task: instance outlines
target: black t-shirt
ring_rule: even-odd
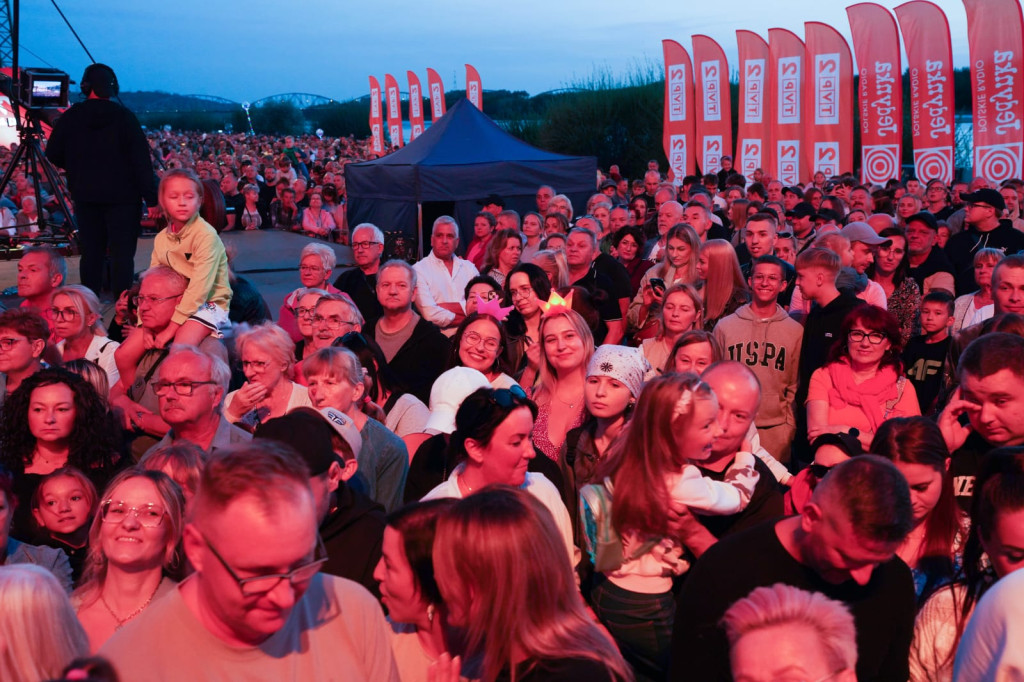
[[[914,587],[910,569],[896,556],[875,568],[868,583],[862,587],[852,580],[836,585],[825,581],[812,569],[798,562],[786,551],[775,532],[776,521],[755,527],[715,544],[694,564],[678,601],[672,644],[672,663],[668,680],[694,682],[730,680],[728,645],[719,622],[729,606],[758,587],[780,583],[815,592],[845,603],[853,615],[857,632],[857,679],[861,682],[892,682],[909,678],[908,659],[916,609]]]
[[[953,480],[954,496],[961,509],[969,514],[973,495],[976,476],[983,460],[989,452],[999,447],[989,443],[978,433],[972,432],[961,447],[952,453],[950,465],[950,474]]]
[[[778,520],[784,516],[784,497],[777,480],[763,461],[755,456],[755,470],[759,473],[759,478],[749,502],[745,509],[736,514],[723,516],[695,514],[695,518],[718,540],[769,521]],[[703,477],[720,482],[725,480],[725,471],[718,472],[698,467]]]
[[[905,367],[906,375],[913,385],[916,391],[922,414],[927,414],[931,411],[933,404],[943,385],[944,366],[952,338],[948,336],[940,342],[928,343],[924,334],[911,338],[903,352],[902,359]]]
[[[382,315],[383,311],[375,292],[377,274],[366,275],[360,268],[356,267],[344,271],[336,279],[334,284],[336,288],[350,296],[364,318],[364,327],[373,327]]]
[[[631,298],[631,286],[629,273],[623,265],[613,257],[605,253],[599,253],[594,263],[596,271],[608,278],[612,285],[608,292],[610,297],[617,300]]]

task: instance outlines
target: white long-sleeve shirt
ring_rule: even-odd
[[[456,317],[455,313],[440,307],[440,303],[454,303],[465,304],[464,292],[468,282],[479,274],[477,268],[470,262],[453,255],[453,262],[451,273],[444,262],[432,252],[413,266],[417,274],[418,280],[415,293],[415,303],[423,317],[443,329],[451,326]]]

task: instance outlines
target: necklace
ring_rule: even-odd
[[[118,617],[118,616],[105,598],[101,591],[100,600],[109,613],[117,623],[115,631],[121,629],[124,624],[130,621],[137,616],[149,606],[159,589],[160,583],[156,587],[153,592],[138,609],[123,618]]]
[[[553,392],[554,397],[560,402],[564,405],[568,406],[570,410],[574,409],[576,402],[568,402],[563,400],[559,397],[557,392]]]

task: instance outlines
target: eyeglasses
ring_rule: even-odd
[[[154,305],[157,303],[178,298],[181,294],[172,296],[161,297],[137,295],[132,298],[133,305],[140,306],[144,304]]]
[[[337,316],[325,317],[321,315],[315,315],[313,318],[313,324],[318,327],[323,326],[330,330],[337,330],[343,325],[355,326],[358,322],[351,320],[344,320]]]
[[[322,540],[318,535],[315,556],[319,556],[311,562],[298,567],[287,573],[266,574],[247,578],[240,578],[237,574],[208,540],[203,536],[203,541],[217,559],[237,584],[243,596],[250,597],[266,594],[275,589],[282,580],[288,580],[292,587],[309,582],[319,571],[328,558]]]
[[[368,249],[375,245],[380,245],[382,242],[370,241],[363,241],[359,242],[352,242],[350,247],[354,250],[364,249]]]
[[[482,342],[485,349],[492,352],[498,350],[500,346],[500,339],[492,337],[485,337],[474,331],[465,333],[462,338],[469,346],[477,346]]]
[[[23,340],[28,340],[17,337],[5,337],[0,339],[0,350],[4,351],[8,351],[12,350],[15,345],[19,342]]]
[[[257,371],[261,371],[265,370],[269,363],[264,361],[250,361],[242,360],[237,363],[239,367],[243,370],[251,369]]]
[[[101,504],[101,522],[121,525],[130,514],[135,516],[140,525],[150,528],[160,526],[163,522],[166,513],[163,507],[152,503],[136,507],[130,507],[122,501],[115,501],[108,499]]]
[[[858,343],[867,338],[870,344],[874,345],[878,345],[883,342],[887,338],[885,334],[876,331],[872,332],[866,332],[858,330],[852,330],[848,332],[848,338],[851,342]]]
[[[495,404],[506,409],[522,406],[528,398],[523,388],[518,385],[514,385],[507,389],[493,389],[490,396],[490,400]]]
[[[295,309],[295,313],[297,317],[312,317],[315,312],[315,307],[300,307]]]
[[[324,270],[321,266],[317,266],[300,266],[299,269],[300,272],[319,272]]]
[[[73,308],[67,308],[63,309],[55,308],[50,308],[49,313],[53,319],[63,321],[72,321],[77,318],[79,314],[77,310]]]
[[[523,287],[516,289],[511,289],[509,293],[511,299],[516,300],[514,299],[529,298],[533,293],[533,289],[530,287]]]
[[[157,396],[161,396],[166,392],[168,388],[173,387],[174,392],[178,395],[187,397],[193,395],[195,386],[204,385],[214,385],[218,383],[214,381],[179,381],[175,382],[163,381],[155,381],[150,384],[154,392]]]

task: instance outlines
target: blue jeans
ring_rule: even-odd
[[[660,682],[664,680],[668,669],[671,641],[675,612],[675,601],[672,593],[648,594],[632,592],[615,585],[609,580],[601,578],[590,594],[593,610],[615,639],[624,658],[633,667],[638,681],[647,680]]]

